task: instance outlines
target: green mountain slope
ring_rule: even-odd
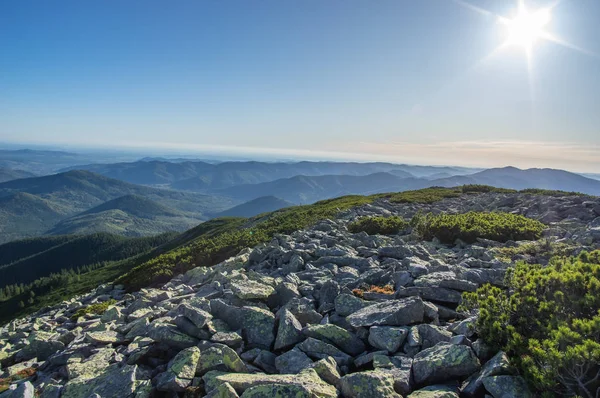
[[[0,198],[0,243],[20,238],[35,236],[40,234],[51,227],[71,213],[71,209],[61,204],[27,193],[17,192]]]
[[[8,168],[4,167],[0,167],[0,183],[17,179],[34,177],[36,175],[26,171],[15,169]]]
[[[530,188],[579,192],[592,195],[600,195],[600,181],[577,174],[561,170],[544,168],[546,169],[533,168],[529,169],[521,169],[513,167],[488,169],[474,174],[461,176],[455,176],[447,178],[434,180],[430,183],[440,186],[454,186],[460,184],[480,184],[520,190]]]
[[[147,198],[137,195],[127,195],[108,201],[82,213],[82,215],[95,214],[111,210],[120,210],[134,216],[146,218],[161,216],[170,216],[174,217],[181,216],[185,213],[168,207]]]
[[[294,203],[272,196],[263,196],[241,204],[218,214],[219,217],[224,217],[228,216],[237,217],[251,217],[262,213],[274,211],[283,208],[296,205]]]
[[[0,257],[3,261],[0,265],[0,287],[17,283],[29,283],[36,279],[58,272],[83,266],[128,258],[147,251],[174,238],[175,234],[165,234],[153,237],[143,238],[129,238],[110,234],[99,233],[87,235],[74,235],[55,237],[43,237],[8,243],[0,246]]]
[[[427,181],[413,178],[405,178],[388,173],[381,172],[363,176],[338,175],[308,176],[303,175],[257,184],[240,185],[215,191],[219,194],[227,196],[240,200],[252,200],[265,195],[272,195],[297,204],[313,203],[319,200],[353,194],[367,194],[414,189],[429,185]]]
[[[104,232],[127,236],[143,236],[154,235],[169,231],[177,231],[181,232],[193,227],[201,222],[201,218],[188,217],[185,213],[172,209],[137,195],[128,195],[110,201],[80,214],[61,221],[46,233],[52,235],[75,234],[86,234],[96,232]]]
[[[51,229],[60,221],[87,211],[106,202],[105,207],[100,207],[95,210],[98,214],[105,210],[125,210],[125,214],[140,212],[147,215],[153,212],[170,217],[179,217],[183,227],[174,229],[182,230],[194,224],[183,219],[205,220],[217,213],[231,207],[239,202],[231,199],[199,194],[146,187],[128,183],[85,171],[72,171],[48,176],[23,179],[0,183],[0,228],[3,233],[0,237],[0,243],[19,238],[40,235]],[[87,215],[89,222],[79,219],[77,228],[62,229],[63,232],[80,230],[85,231],[105,230],[100,222],[98,230],[93,228],[98,219]],[[123,214],[104,214],[101,220],[118,224]],[[140,225],[139,234],[144,234],[151,230],[162,231],[171,228]],[[135,220],[130,218],[128,231],[135,230]],[[126,197],[116,202],[108,202],[124,196]],[[108,231],[118,232],[118,228]]]

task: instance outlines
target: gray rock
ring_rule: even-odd
[[[202,328],[206,326],[208,322],[212,319],[212,315],[209,313],[198,308],[193,307],[187,304],[181,304],[177,309],[177,313],[182,315],[186,317],[198,328]]]
[[[421,348],[426,349],[434,346],[441,342],[449,342],[452,337],[452,333],[438,326],[426,324],[422,324],[417,326],[419,334],[421,341]]]
[[[354,365],[358,368],[366,367],[367,366],[372,363],[375,356],[380,355],[386,355],[388,351],[373,351],[375,352],[366,353],[357,357],[354,361]]]
[[[505,376],[491,376],[483,378],[483,383],[486,390],[495,398],[501,398],[518,397],[526,398],[533,397],[524,379],[519,376]]]
[[[390,353],[394,353],[398,351],[406,339],[408,332],[408,328],[403,327],[381,326],[374,326],[369,329],[369,339],[368,337],[369,344],[375,348],[386,350]]]
[[[159,375],[157,378],[156,386],[159,391],[170,391],[183,392],[191,384],[196,372],[197,365],[200,358],[200,350],[196,347],[193,347],[180,351],[169,363],[167,371]]]
[[[236,348],[240,346],[243,341],[242,337],[236,332],[218,332],[211,336],[210,340],[216,343],[224,344],[230,347]]]
[[[456,388],[446,385],[431,385],[433,386],[428,386],[413,392],[407,398],[459,398]]]
[[[337,282],[333,280],[328,280],[330,281],[325,282],[319,291],[319,303],[321,308],[325,308],[328,304],[333,304],[335,299],[340,293],[340,287]]]
[[[389,366],[377,368],[378,370],[391,375],[393,379],[395,391],[401,394],[408,394],[412,389],[412,369],[413,359],[403,355],[389,357]]]
[[[205,396],[207,398],[239,398],[239,396],[234,389],[229,383],[225,382],[220,384],[214,389]]]
[[[415,323],[422,322],[424,315],[424,306],[421,298],[410,298],[395,300],[390,300],[386,302],[378,303],[364,308],[351,314],[347,318],[348,322],[354,327],[390,325],[388,326],[400,326],[409,325]]]
[[[44,386],[39,398],[60,398],[60,397],[62,390],[62,385],[51,383],[49,383]]]
[[[219,344],[215,344],[201,351],[201,359],[198,364],[196,371],[196,375],[202,375],[207,372],[216,370],[220,371],[243,372],[247,372],[248,370],[247,366],[240,358],[236,352],[227,346]]]
[[[414,254],[408,246],[385,246],[379,248],[378,252],[379,256],[392,258],[399,259],[404,259],[405,257],[409,257]]]
[[[93,392],[104,398],[110,398],[133,397],[138,387],[138,383],[136,379],[137,366],[126,365],[120,368],[118,364],[114,364],[105,368],[102,373],[91,378],[84,375],[70,381],[64,386],[61,398],[74,398],[89,397]]]
[[[463,384],[460,391],[467,397],[476,397],[481,395],[483,391],[483,380],[485,377],[509,374],[511,370],[508,358],[504,352],[500,351],[482,367],[481,371],[468,378]]]
[[[96,332],[92,332],[86,333],[86,339],[89,343],[98,345],[113,344],[121,344],[128,340],[126,340],[126,337],[115,331],[100,331]]]
[[[325,358],[329,356],[333,357],[340,366],[349,364],[352,357],[332,345],[317,339],[309,337],[301,343],[296,346],[312,358],[321,359]]]
[[[430,301],[454,304],[457,304],[461,302],[462,296],[460,292],[449,289],[437,287],[409,287],[405,288],[400,288],[397,292],[398,297],[406,297],[417,296]]]
[[[19,361],[27,360],[34,358],[38,358],[38,360],[45,360],[53,354],[65,348],[65,345],[61,342],[53,339],[59,337],[50,333],[40,331],[32,332],[27,339],[29,344],[25,346],[18,352],[17,357]]]
[[[298,290],[297,285],[289,282],[281,282],[283,283],[278,283],[275,287],[276,292],[275,295],[269,297],[268,303],[271,308],[276,307],[283,307],[289,302],[294,299],[299,299],[301,296]]]
[[[300,385],[286,385],[275,383],[265,384],[251,387],[245,390],[241,397],[244,398],[256,398],[279,397],[311,398],[314,396],[308,388]]]
[[[83,361],[80,362],[75,360],[67,361],[66,370],[67,375],[70,380],[80,378],[95,378],[103,373],[108,363],[110,363],[115,353],[114,349],[108,348],[104,348],[98,350],[98,351]]]
[[[300,299],[294,299],[287,303],[284,308],[289,310],[296,318],[300,322],[302,326],[309,324],[318,324],[322,320],[323,316],[314,309],[314,305],[312,301],[305,297]]]
[[[191,321],[186,316],[180,315],[175,318],[174,322],[178,329],[188,335],[196,338],[200,340],[205,340],[210,338],[210,333],[206,330],[199,328]]]
[[[309,367],[313,368],[323,380],[332,385],[337,385],[341,377],[339,369],[335,360],[333,357],[326,357],[309,365]]]
[[[368,303],[361,299],[351,294],[342,293],[337,296],[334,301],[335,305],[335,309],[337,313],[341,316],[345,317],[369,305]]]
[[[299,343],[304,338],[302,334],[302,327],[300,323],[291,312],[284,308],[280,316],[279,325],[275,342],[275,350],[285,349]]]
[[[3,393],[0,393],[0,398],[35,398],[35,389],[31,382],[27,381],[26,382],[16,385],[14,389],[10,389]]]
[[[316,338],[333,344],[338,347],[343,351],[354,356],[364,352],[366,348],[362,341],[350,332],[340,327],[333,324],[325,324],[321,325],[313,325],[305,327],[301,332],[306,336]]]
[[[410,286],[413,282],[413,277],[412,277],[410,272],[406,271],[400,271],[393,274],[394,285],[397,290],[401,287]]]
[[[341,378],[339,383],[340,389],[344,397],[351,398],[393,397],[396,397],[400,398],[400,395],[395,392],[393,386],[393,378],[388,374],[378,371],[368,371],[349,374]]]
[[[230,282],[231,289],[238,298],[245,300],[251,299],[266,300],[270,296],[275,293],[275,289],[270,286],[256,281],[250,280],[236,280]]]
[[[447,381],[457,378],[468,376],[479,370],[480,364],[475,354],[470,347],[462,345],[453,345],[445,343],[439,343],[438,345],[424,350],[420,352],[414,357],[413,368],[414,379],[417,384],[428,383],[428,384]]]
[[[454,323],[447,329],[451,332],[458,335],[464,335],[467,337],[472,337],[475,333],[476,317],[471,317]]]
[[[155,324],[154,323],[149,325],[147,332],[148,336],[154,340],[174,348],[183,349],[197,345],[199,341],[195,338],[188,335],[178,330],[175,326],[161,323]]]
[[[301,256],[297,255],[299,254],[294,254],[287,263],[283,264],[282,268],[282,272],[285,274],[294,273],[294,272],[298,272],[304,269],[304,265],[305,263]]]
[[[209,373],[203,378],[206,386],[206,391],[211,391],[221,384],[228,383],[233,387],[238,394],[242,394],[248,389],[257,386],[279,384],[277,385],[298,386],[306,389],[314,396],[325,398],[334,398],[338,396],[337,391],[334,387],[322,381],[314,369],[305,369],[298,374],[292,375],[276,375],[254,374],[227,373],[213,372]]]
[[[278,356],[275,360],[275,366],[278,372],[282,374],[296,374],[306,368],[314,362],[303,352],[296,348]]]
[[[254,360],[253,364],[262,369],[268,373],[276,373],[277,369],[275,365],[275,360],[276,362],[277,355],[269,351],[261,350],[261,351]]]
[[[115,321],[120,321],[124,320],[124,316],[121,312],[120,308],[116,306],[112,306],[105,311],[101,317],[101,321],[105,323],[107,323]]]
[[[228,305],[223,301],[219,299],[215,300],[211,300],[211,313],[215,316],[225,321],[233,330],[242,329],[248,344],[268,348],[272,345],[275,340],[274,330],[275,324],[275,316],[269,311],[262,308],[251,306],[247,306],[239,308]]]

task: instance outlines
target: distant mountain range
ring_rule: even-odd
[[[33,177],[37,175],[33,173],[22,170],[8,168],[4,167],[0,167],[0,183],[17,179]]]
[[[389,172],[400,177],[427,177],[442,173],[446,175],[460,175],[472,173],[479,170],[456,167],[417,166],[383,163],[319,162],[276,163],[260,162],[224,162],[216,164],[199,161],[193,162],[139,161],[138,162],[107,164],[94,164],[70,167],[66,170],[86,170],[106,176],[137,184],[152,185],[170,185],[174,189],[198,191],[199,192],[225,188],[247,184],[257,184],[300,175],[307,176],[341,175],[362,176],[382,172]]]
[[[263,213],[277,210],[295,205],[294,203],[272,196],[264,196],[249,201],[222,212],[217,215],[219,217],[251,217]]]
[[[380,172],[364,176],[333,175],[317,176],[298,176],[257,184],[246,184],[213,191],[218,194],[244,201],[255,199],[266,195],[278,197],[296,204],[309,204],[319,200],[351,194],[370,194],[374,193],[409,190],[417,187],[430,185],[428,180],[413,178],[402,178],[389,173]]]
[[[536,188],[554,190],[573,191],[593,195],[600,195],[600,181],[562,170],[544,168],[544,169],[533,168],[524,170],[513,167],[504,167],[485,170],[474,174],[463,176],[457,176],[431,181],[436,185],[447,187],[468,184],[479,184],[490,185],[503,188],[519,189]]]
[[[45,233],[52,235],[77,234],[86,234],[98,232],[103,232],[128,236],[144,236],[153,235],[168,231],[177,231],[182,232],[200,223],[202,217],[191,217],[180,211],[175,210],[138,195],[127,195],[104,203],[96,207],[74,216],[61,221]]]
[[[115,232],[118,225],[125,226],[125,235],[136,235],[135,230],[141,234],[161,232],[173,229],[181,230],[188,226],[210,218],[214,215],[239,203],[234,199],[188,192],[181,192],[136,185],[103,176],[86,171],[72,171],[54,175],[16,180],[0,183],[0,243],[23,237],[36,236],[47,232],[54,233],[88,231],[84,224],[107,226],[112,226],[108,230]],[[111,203],[104,203],[127,195],[137,195]],[[102,204],[106,204],[91,212],[85,212]],[[177,228],[171,228],[179,222],[184,224]],[[153,221],[151,229],[147,221]],[[79,216],[70,220],[65,220],[74,216]],[[107,230],[103,226],[97,230]],[[64,224],[56,225],[64,220]]]
[[[376,173],[365,176],[297,176],[265,183],[242,185],[211,191],[215,193],[243,201],[252,200],[265,195],[272,195],[297,204],[304,204],[348,194],[368,194],[416,189],[434,186],[450,187],[469,184],[480,184],[515,189],[537,188],[554,190],[573,191],[593,195],[600,195],[600,181],[584,177],[578,174],[552,169],[531,169],[523,170],[512,167],[485,170],[474,174],[463,176],[455,176],[431,180],[426,178],[404,178],[388,173]]]

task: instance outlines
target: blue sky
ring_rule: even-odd
[[[483,14],[459,0],[382,0],[377,2],[348,0],[256,1],[37,1],[0,1],[0,141],[93,146],[138,147],[175,150],[202,150],[279,154],[288,156],[482,166],[560,167],[580,171],[600,172],[600,55],[600,28],[597,23],[600,7],[598,0],[564,0],[554,7],[548,30],[583,51],[540,40],[533,48],[533,67],[530,75],[523,47],[509,46],[488,57],[506,38],[506,29],[493,14],[514,16],[516,0],[473,0],[468,3],[492,12]],[[530,10],[552,6],[554,1],[528,1]]]

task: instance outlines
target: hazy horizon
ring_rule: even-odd
[[[134,162],[146,157],[153,157],[171,159],[183,158],[192,160],[241,161],[288,162],[315,161],[348,162],[364,163],[375,162],[383,162],[395,164],[405,164],[419,166],[431,166],[469,168],[475,171],[492,168],[515,167],[522,169],[539,168],[559,169],[580,174],[589,174],[600,175],[600,170],[576,169],[569,167],[548,167],[537,164],[526,166],[515,163],[498,164],[493,166],[487,166],[472,164],[433,162],[425,162],[417,158],[413,161],[396,157],[374,156],[367,154],[336,153],[313,151],[297,151],[282,149],[270,149],[265,151],[260,148],[224,147],[207,149],[188,147],[153,148],[147,147],[108,146],[60,145],[0,142],[0,150],[18,150],[23,149],[61,151],[83,154],[89,153],[115,157],[115,162]]]

